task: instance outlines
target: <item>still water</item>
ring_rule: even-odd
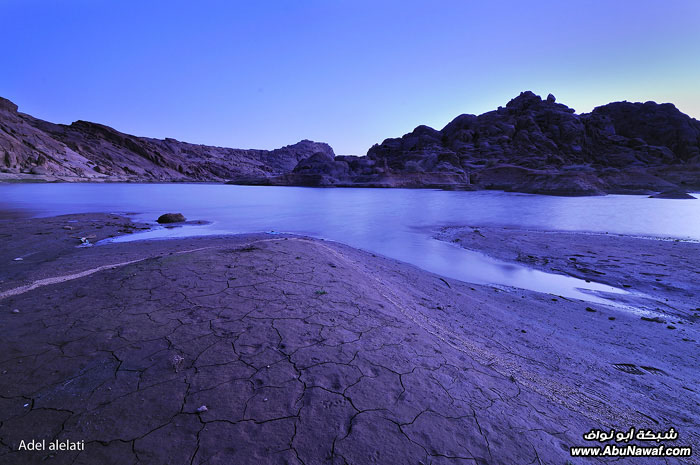
[[[400,189],[331,189],[190,184],[0,184],[0,210],[12,210],[36,216],[50,216],[69,213],[94,212],[130,213],[135,220],[152,222],[163,212],[182,212],[188,219],[212,221],[210,225],[156,230],[124,237],[121,241],[199,235],[257,232],[288,232],[328,239],[404,261],[440,275],[469,282],[511,286],[593,301],[604,301],[590,291],[625,292],[608,286],[501,262],[431,238],[431,229],[446,225],[503,226],[579,231],[604,232],[700,240],[700,201],[650,199],[645,196],[557,197],[489,191],[474,192]]]

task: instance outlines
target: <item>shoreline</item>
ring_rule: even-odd
[[[581,436],[594,428],[678,430],[678,445],[698,447],[698,349],[700,316],[681,306],[694,255],[681,262],[678,286],[659,287],[654,297],[667,298],[678,308],[668,314],[674,329],[611,307],[519,289],[470,284],[429,273],[414,266],[337,243],[300,236],[256,234],[115,243],[80,249],[74,236],[95,234],[95,240],[145,227],[119,215],[85,214],[0,222],[0,234],[13,247],[0,250],[0,325],[5,333],[0,345],[0,460],[39,463],[47,454],[17,450],[20,439],[85,440],[85,450],[57,453],[50,463],[191,463],[416,463],[537,463],[609,463],[571,458],[567,447],[587,445]],[[507,256],[541,243],[539,236],[515,230],[478,228],[484,238],[467,227],[441,231],[445,239]],[[557,246],[593,248],[590,238],[574,241],[549,241],[531,265],[571,271],[567,253],[555,262]],[[602,269],[605,279],[626,279],[626,285],[653,286],[638,262],[627,277],[611,263]],[[9,289],[67,275],[79,276],[3,296]],[[691,247],[697,245],[671,242],[655,248],[658,254]],[[678,257],[658,255],[657,261],[677,264]],[[634,458],[634,464],[658,463],[657,459]],[[666,463],[699,463],[694,457]],[[612,245],[596,242],[598,246],[612,254]],[[632,249],[639,239],[623,241]]]

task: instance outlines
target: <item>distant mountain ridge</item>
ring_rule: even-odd
[[[161,140],[128,135],[103,125],[81,121],[68,125],[54,124],[17,112],[17,106],[5,99],[0,99],[0,179],[33,175],[50,179],[92,181],[208,181],[238,184],[364,187],[415,187],[461,189],[491,189],[559,195],[593,195],[609,193],[648,193],[672,190],[700,190],[700,122],[684,114],[671,104],[617,102],[598,107],[589,113],[579,114],[550,95],[544,99],[527,90],[496,110],[479,115],[464,114],[457,117],[439,131],[424,125],[398,138],[390,138],[370,148],[366,157],[336,156],[328,144],[304,140],[296,144],[271,151],[234,149],[191,144],[170,139]]]

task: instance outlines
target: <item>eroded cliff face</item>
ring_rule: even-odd
[[[19,112],[12,102],[0,98],[0,172],[0,177],[25,174],[64,180],[193,181],[229,182],[235,184],[370,187],[398,187],[464,189],[491,189],[559,195],[598,195],[608,193],[648,193],[672,190],[700,190],[700,122],[682,113],[671,104],[616,102],[596,108],[589,114],[579,114],[550,95],[544,99],[528,91],[511,100],[505,107],[480,115],[462,114],[440,130],[421,126],[399,138],[390,138],[370,148],[366,156],[335,156],[330,145],[306,140],[272,151],[235,149],[191,144],[171,139],[162,140],[132,136],[99,124],[79,121],[67,126],[49,123]]]
[[[544,100],[531,92],[523,92],[504,107],[478,116],[468,114],[460,115],[440,131],[422,125],[400,138],[389,139],[369,149],[368,156],[376,164],[396,173],[433,172],[465,174],[472,187],[570,195],[584,195],[608,192],[632,193],[662,190],[685,185],[688,189],[700,187],[700,122],[685,115],[670,104],[617,102],[596,108],[591,113],[578,115],[570,108],[557,102],[551,94]]]
[[[35,175],[71,181],[225,181],[241,177],[260,177],[280,175],[292,171],[300,161],[316,153],[324,153],[334,157],[332,148],[327,144],[304,140],[296,144],[273,150],[245,150],[192,144],[171,139],[162,140],[128,135],[104,125],[79,120],[69,125],[53,124],[19,112],[12,102],[0,98],[0,170],[7,175]]]
[[[469,114],[460,115],[440,131],[423,125],[402,137],[387,139],[369,149],[366,157],[334,157],[314,156],[300,162],[292,173],[263,179],[259,183],[279,185],[402,187],[425,187],[459,189],[489,189],[558,195],[598,195],[608,193],[649,193],[662,191],[700,189],[700,123],[679,111],[671,104],[617,102],[600,107],[587,114],[576,115],[573,109],[557,102],[551,93],[545,100],[531,92],[523,92],[504,107],[478,116]]]

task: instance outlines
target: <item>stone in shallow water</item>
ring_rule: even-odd
[[[183,222],[187,220],[186,219],[181,213],[168,213],[161,215],[157,220],[157,222],[162,224],[169,223]]]

